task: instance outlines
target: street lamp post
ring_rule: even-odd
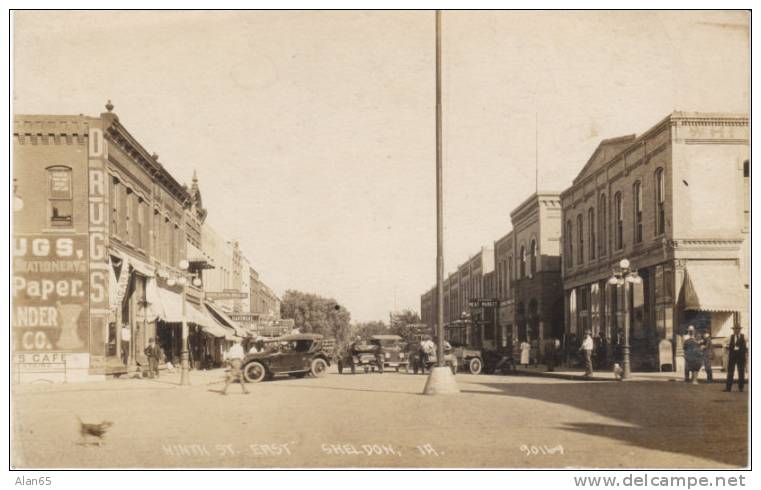
[[[190,281],[196,286],[201,286],[201,281],[194,272],[189,271],[190,263],[186,260],[180,260],[179,267],[182,273],[177,279],[171,278],[167,282],[169,286],[173,287],[179,284],[181,288],[182,308],[182,329],[180,359],[181,368],[180,385],[186,386],[190,385],[189,374],[189,352],[188,348],[189,332],[187,317],[187,287]]]
[[[608,279],[608,284],[612,286],[623,286],[624,320],[624,344],[622,348],[623,360],[623,367],[622,380],[630,379],[631,375],[630,348],[630,317],[628,295],[628,284],[641,284],[642,280],[635,269],[632,269],[629,260],[623,258],[613,270],[613,275]]]

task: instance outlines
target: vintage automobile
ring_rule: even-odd
[[[354,375],[358,368],[362,370],[366,373],[376,370],[383,374],[384,363],[379,361],[377,355],[377,346],[370,343],[365,340],[358,340],[350,345],[348,349],[343,354],[338,357],[337,365],[339,374],[342,374],[344,369],[348,367]]]
[[[472,374],[479,374],[483,371],[484,365],[484,356],[482,350],[460,346],[453,349],[452,354],[456,359],[456,363],[459,369]]]
[[[384,361],[383,368],[394,368],[397,372],[402,368],[408,369],[409,364],[409,360],[405,352],[405,344],[400,336],[396,335],[371,335],[370,344],[376,348],[376,356],[379,348],[382,353]]]
[[[246,380],[253,383],[272,378],[277,375],[287,374],[293,377],[301,377],[311,374],[316,377],[326,376],[331,357],[322,349],[322,336],[317,334],[294,334],[275,338],[265,343],[265,349],[261,352],[247,354],[243,361],[243,373]]]

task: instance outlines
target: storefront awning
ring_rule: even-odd
[[[232,328],[237,336],[243,338],[247,337],[248,333],[246,329],[242,327],[239,323],[233,320],[217,306],[209,302],[205,302],[206,307],[207,307],[212,318],[223,326]]]
[[[183,313],[182,296],[172,291],[159,287],[156,290],[158,302],[154,300],[153,308],[157,315],[158,319],[168,323],[182,323],[183,319]],[[187,323],[197,325],[203,327],[210,327],[213,323],[210,318],[197,309],[194,305],[186,301],[185,319]]]
[[[742,311],[745,293],[743,286],[744,282],[740,276],[739,269],[734,263],[723,261],[688,261],[686,268],[684,287],[685,310],[693,310],[715,312],[733,312]]]

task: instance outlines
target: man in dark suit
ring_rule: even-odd
[[[745,337],[741,332],[742,328],[739,324],[733,327],[733,335],[731,335],[728,348],[728,371],[725,391],[730,392],[733,384],[735,367],[738,373],[738,387],[740,392],[743,392],[745,381],[745,371],[747,355],[747,343]]]
[[[159,363],[163,354],[161,348],[157,344],[154,338],[149,338],[149,345],[145,348],[144,352],[148,359],[149,363],[149,377],[154,378],[152,377],[159,378]]]

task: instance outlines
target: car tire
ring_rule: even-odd
[[[481,360],[482,359],[475,357],[477,358],[472,358],[468,363],[468,369],[470,373],[475,375],[480,374],[483,368],[483,364]]]
[[[310,372],[314,377],[319,378],[324,377],[327,373],[328,364],[324,359],[320,358],[314,358],[311,363],[311,368]]]
[[[247,382],[253,383],[257,383],[262,381],[266,378],[267,374],[267,370],[263,364],[257,361],[252,361],[244,366],[243,371],[244,377]]]

